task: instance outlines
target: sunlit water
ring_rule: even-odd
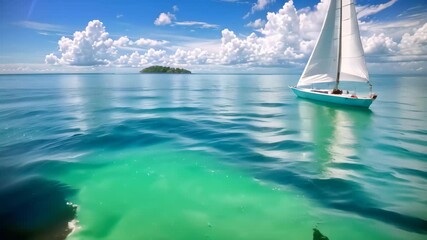
[[[88,239],[312,239],[312,229],[316,227],[330,239],[427,239],[427,96],[427,77],[372,76],[372,80],[379,97],[369,110],[321,104],[296,98],[287,87],[297,82],[298,75],[103,75],[0,75],[0,239]]]

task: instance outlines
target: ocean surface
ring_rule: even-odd
[[[427,239],[427,76],[371,76],[375,91],[379,96],[370,109],[346,108],[296,98],[287,86],[296,84],[299,75],[221,75],[85,74],[53,75],[0,75],[0,239],[297,239],[313,239],[313,227],[332,240]]]

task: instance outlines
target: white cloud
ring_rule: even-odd
[[[117,65],[122,66],[142,67],[148,65],[153,65],[157,64],[161,65],[186,66],[200,65],[213,63],[211,60],[215,58],[212,53],[208,52],[208,51],[197,48],[190,50],[177,49],[174,53],[168,54],[163,50],[157,50],[150,48],[146,53],[142,54],[136,51],[129,55],[123,55],[118,58],[116,62]]]
[[[398,43],[402,37],[406,33],[413,33],[417,29],[422,27],[426,23],[425,19],[427,19],[427,12],[421,7],[419,6],[408,9],[402,9],[402,12],[395,18],[389,19],[386,21],[382,21],[378,19],[369,21],[364,18],[359,22],[359,26],[361,30],[361,35],[366,37],[382,33],[387,36],[393,38]],[[368,6],[362,6],[359,8],[370,8],[369,4]]]
[[[222,30],[221,49],[220,53],[219,60],[221,64],[238,64],[251,62],[256,60],[252,58],[257,57],[252,54],[256,51],[257,44],[250,40],[255,40],[256,38],[255,34],[251,34],[247,39],[239,39],[234,32],[227,29]]]
[[[159,17],[155,19],[154,24],[158,26],[163,25],[167,25],[171,24],[174,19],[175,19],[175,15],[168,12],[169,13],[160,13]]]
[[[267,15],[267,22],[264,28],[259,31],[264,34],[268,40],[270,46],[276,45],[275,49],[276,48],[283,44],[295,46],[296,44],[300,42],[300,22],[298,14],[296,9],[293,4],[293,1],[288,1],[277,13],[269,12]]]
[[[265,20],[259,19],[254,20],[256,21],[250,22],[244,26],[255,28],[257,29],[263,27],[264,27],[264,26],[266,22]]]
[[[116,39],[113,43],[114,46],[119,47],[125,47],[129,45],[131,43],[132,43],[127,36],[124,36],[120,37],[117,41]]]
[[[398,43],[394,42],[392,38],[385,36],[384,32],[379,34],[375,34],[370,37],[362,37],[362,41],[365,53],[366,54],[387,54],[396,53],[398,50]]]
[[[362,37],[363,44],[368,58],[368,65],[377,72],[398,73],[427,73],[426,64],[427,66],[427,22],[422,26],[402,35],[400,42],[396,42],[391,38],[382,33],[377,35],[375,34],[368,38]]]
[[[156,46],[160,46],[164,45],[168,43],[168,41],[162,40],[157,40],[145,38],[141,38],[135,41],[131,41],[127,36],[123,36],[116,40],[112,43],[115,47],[122,48],[128,48],[134,46],[138,47],[149,46],[153,47]]]
[[[159,46],[164,45],[168,43],[168,41],[162,40],[157,40],[142,38],[140,38],[134,42],[135,45],[140,46],[150,46],[154,47],[155,46]]]
[[[304,30],[300,15],[293,4],[293,1],[288,1],[277,13],[269,12],[267,15],[267,20],[264,27],[258,30],[262,35],[258,36],[254,33],[243,39],[237,37],[235,33],[227,29],[222,31],[222,42],[220,56],[220,62],[226,64],[248,64],[254,66],[265,66],[269,65],[273,66],[293,64],[292,61],[298,61],[303,58],[308,56],[314,44],[315,40],[311,38],[306,38],[305,34],[301,34]],[[306,11],[305,15],[310,15]]]
[[[400,51],[404,54],[427,55],[427,23],[425,23],[425,24],[414,32],[414,34],[405,33],[402,37],[401,41],[399,44]]]
[[[116,55],[116,48],[113,46],[114,42],[105,30],[103,23],[98,20],[94,20],[89,22],[84,31],[77,31],[73,34],[73,38],[62,37],[58,43],[61,54],[61,57],[55,57],[51,54],[46,56],[46,62],[50,62],[55,61],[56,64],[67,65],[79,65],[83,66],[94,65],[105,65],[109,64],[111,59]]]
[[[406,28],[406,31],[410,31],[405,33],[400,37],[400,41],[395,41],[385,33],[375,34],[375,33],[369,37],[362,36],[362,41],[365,52],[368,57],[372,55],[376,57],[376,61],[401,62],[406,62],[404,63],[419,61],[427,61],[427,23],[426,23],[418,28],[411,29]]]
[[[96,20],[90,22],[84,31],[74,33],[72,38],[62,37],[58,43],[59,47],[59,54],[52,53],[46,56],[45,62],[54,65],[100,65],[130,67],[140,67],[153,64],[189,66],[200,69],[207,65],[223,69],[233,65],[236,69],[266,67],[271,68],[278,67],[283,68],[288,67],[302,69],[314,46],[324,19],[330,0],[321,0],[315,7],[296,10],[293,1],[286,2],[281,9],[276,12],[269,12],[264,19],[260,18],[250,23],[253,27],[258,27],[257,31],[246,36],[242,36],[227,28],[222,30],[220,39],[197,39],[181,36],[182,40],[178,42],[179,36],[175,36],[175,41],[158,40],[143,38],[135,40],[122,36],[115,40],[111,39],[100,21]],[[404,64],[410,69],[419,69],[426,60],[427,52],[427,24],[418,25],[408,22],[399,33],[391,36],[390,23],[361,22],[362,29],[369,25],[367,30],[362,30],[362,42],[369,62],[387,61],[391,64]],[[180,26],[217,27],[204,22],[189,21],[177,22],[172,21],[168,24]],[[376,29],[375,33],[368,29]],[[418,61],[412,65],[411,61]]]
[[[150,48],[147,52],[141,55],[137,52],[133,52],[130,56],[124,55],[119,58],[119,62],[121,59],[121,63],[123,63],[123,65],[138,66],[143,66],[147,64],[165,64],[167,59],[166,58],[167,56],[165,51],[163,50],[156,50],[152,48]],[[127,63],[123,60],[128,60],[128,62]]]
[[[174,5],[173,8],[174,13],[175,12],[179,11],[179,9],[177,5]]]
[[[391,6],[398,1],[396,0],[390,0],[389,2],[377,5],[370,5],[362,6],[358,7],[358,18],[361,19],[368,16],[375,14]]]
[[[259,11],[265,9],[267,5],[271,4],[272,3],[276,1],[274,0],[257,0],[257,2],[252,5],[251,11],[246,14],[243,18],[245,19],[249,17],[249,16],[257,11]]]
[[[211,52],[210,54],[207,50],[203,50],[199,48],[194,48],[196,49],[190,50],[177,49],[175,53],[170,57],[170,63],[173,65],[201,65],[209,63],[212,63],[212,59],[214,59]]]
[[[61,65],[75,65],[79,66],[106,65],[110,65],[115,63],[124,61],[123,59],[117,60],[118,49],[125,49],[134,46],[138,47],[145,46],[159,46],[167,44],[169,42],[162,40],[156,40],[144,38],[141,38],[135,41],[130,40],[127,36],[122,36],[116,40],[111,39],[102,22],[98,20],[94,20],[89,22],[84,31],[77,31],[74,33],[72,38],[62,37],[58,42],[60,55],[58,56],[52,53],[46,55],[45,60],[46,64]],[[152,50],[149,54],[153,54]]]
[[[127,36],[123,36],[116,40],[111,40],[110,55],[103,58],[88,57],[84,58],[88,63],[109,64],[117,64],[121,66],[138,66],[157,63],[170,64],[231,64],[242,64],[250,66],[276,66],[294,64],[301,65],[301,59],[308,57],[315,42],[317,34],[308,34],[306,30],[311,28],[318,32],[323,20],[320,16],[324,10],[325,1],[320,2],[313,11],[305,10],[299,13],[293,4],[293,1],[288,1],[277,13],[269,12],[266,20],[260,19],[255,20],[253,25],[259,27],[259,35],[252,33],[248,36],[243,38],[239,37],[231,30],[225,28],[221,33],[221,43],[217,49],[204,49],[200,48],[188,49],[177,48],[174,52],[168,52],[151,48],[146,53],[134,52],[130,54],[117,54],[118,49],[136,46],[160,47],[168,42],[142,38],[132,42]],[[72,61],[67,58],[70,50],[59,47],[63,55],[57,59],[55,55],[46,55],[46,62],[56,64],[67,64],[84,65],[80,62]],[[198,26],[204,28],[219,27],[205,22],[188,21],[170,23],[180,26]],[[60,45],[69,46],[76,39],[62,39]],[[108,36],[102,25],[103,34]],[[82,47],[77,45],[76,49]],[[102,40],[108,41],[108,38]]]
[[[186,26],[202,28],[217,28],[220,26],[219,25],[198,21],[173,21],[177,19],[175,15],[168,12],[169,13],[161,13],[157,19],[155,20],[154,24],[158,26],[163,25],[167,25]],[[176,12],[179,10],[177,6],[175,4],[173,7],[173,11]]]
[[[220,25],[205,23],[207,22],[191,21],[186,21],[178,22],[178,21],[173,24],[180,26],[194,26],[202,28],[218,28],[219,26]]]
[[[252,7],[252,12],[262,10],[269,4],[275,2],[275,0],[258,0],[257,3],[255,3]]]
[[[45,63],[48,64],[55,65],[59,65],[59,58],[52,53],[47,55],[46,55],[45,59]]]
[[[19,21],[21,22],[16,22],[15,24],[21,27],[32,29],[40,31],[47,31],[56,32],[60,32],[64,30],[64,27],[59,25],[46,23],[39,22],[33,21]]]
[[[326,14],[329,6],[329,0],[322,0],[316,5],[315,5],[313,9],[309,8],[303,8],[298,11],[300,28],[301,29],[300,33],[304,39],[316,40],[319,34]]]

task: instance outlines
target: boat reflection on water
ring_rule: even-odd
[[[301,98],[298,102],[298,109],[301,122],[301,136],[305,141],[313,143],[313,149],[312,154],[309,158],[312,165],[311,168],[312,174],[319,175],[319,177],[332,177],[345,178],[356,173],[349,169],[335,168],[334,165],[342,163],[351,163],[365,155],[365,150],[364,143],[371,124],[372,111],[367,109],[343,107],[314,101]]]

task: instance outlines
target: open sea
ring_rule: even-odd
[[[287,86],[296,84],[299,75],[225,75],[87,74],[51,74],[47,75],[0,75],[0,239],[130,239],[283,239],[312,240],[314,227],[331,240],[427,239],[427,76],[370,76],[375,90],[379,96],[369,110],[323,104],[297,98]]]

